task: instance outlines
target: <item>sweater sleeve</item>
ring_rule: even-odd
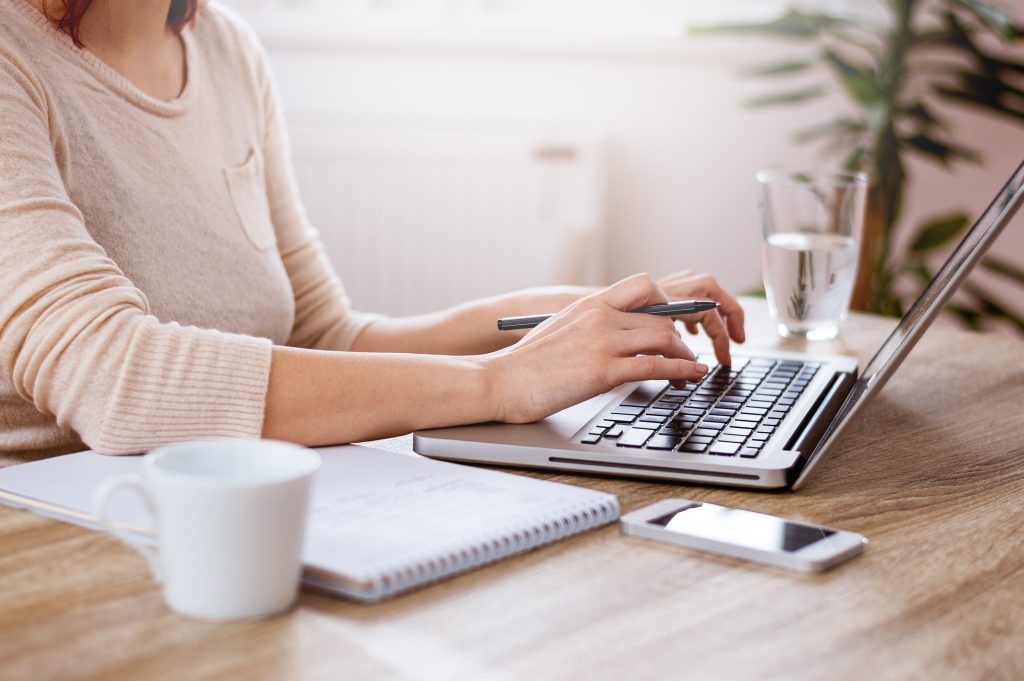
[[[53,415],[60,425],[72,428],[89,447],[107,454],[137,453],[169,442],[208,436],[258,437],[261,433],[271,357],[271,341],[161,322],[150,314],[145,294],[132,284],[90,235],[82,215],[67,195],[58,160],[68,151],[44,89],[24,64],[0,53],[0,289],[0,376],[41,412]]]
[[[383,316],[354,311],[340,280],[326,254],[317,230],[309,222],[300,199],[290,158],[290,149],[283,114],[266,55],[254,36],[250,33],[247,40],[256,84],[261,96],[264,113],[264,147],[266,190],[279,250],[295,295],[295,320],[288,346],[333,350],[349,350],[359,333],[368,325]]]

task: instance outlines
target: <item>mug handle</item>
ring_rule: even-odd
[[[96,489],[93,494],[92,503],[93,512],[101,526],[113,535],[137,550],[147,559],[153,575],[158,582],[163,582],[163,576],[157,549],[140,542],[136,536],[127,531],[121,526],[111,521],[106,514],[106,510],[109,500],[116,491],[123,487],[132,487],[138,491],[152,512],[153,508],[151,497],[143,484],[141,476],[135,473],[130,473],[105,479]]]

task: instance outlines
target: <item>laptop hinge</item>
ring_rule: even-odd
[[[799,452],[798,463],[790,469],[788,476],[788,484],[791,485],[799,475],[810,454],[818,445],[851,389],[855,381],[854,374],[846,372],[837,372],[832,378],[786,445],[785,450]]]

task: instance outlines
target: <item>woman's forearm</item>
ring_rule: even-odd
[[[267,391],[263,437],[297,442],[313,446],[359,441],[407,433],[417,429],[487,421],[496,418],[497,403],[480,358],[376,353],[330,352],[277,346],[273,350],[269,387]]]
[[[682,382],[700,380],[709,368],[696,362],[669,318],[624,312],[639,306],[668,299],[649,275],[636,275],[567,306],[512,347],[488,354],[460,357],[387,353],[334,352],[274,346],[265,405],[263,436],[311,445],[323,445],[380,438],[426,428],[492,421],[523,423],[539,419],[626,382],[654,379]]]
[[[593,291],[587,288],[565,286],[536,288],[477,300],[445,310],[411,317],[385,319],[372,323],[361,332],[352,347],[353,351],[374,352],[422,353],[444,355],[466,355],[487,353],[509,346],[524,336],[524,331],[497,331],[496,322],[501,317],[555,312]]]

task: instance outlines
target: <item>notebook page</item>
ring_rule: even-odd
[[[501,542],[515,532],[548,522],[615,502],[615,496],[582,488],[484,469],[354,447],[321,449],[325,474],[316,478],[304,558],[309,567],[330,569],[358,579],[368,579],[384,572],[443,557],[477,543],[492,541]]]

